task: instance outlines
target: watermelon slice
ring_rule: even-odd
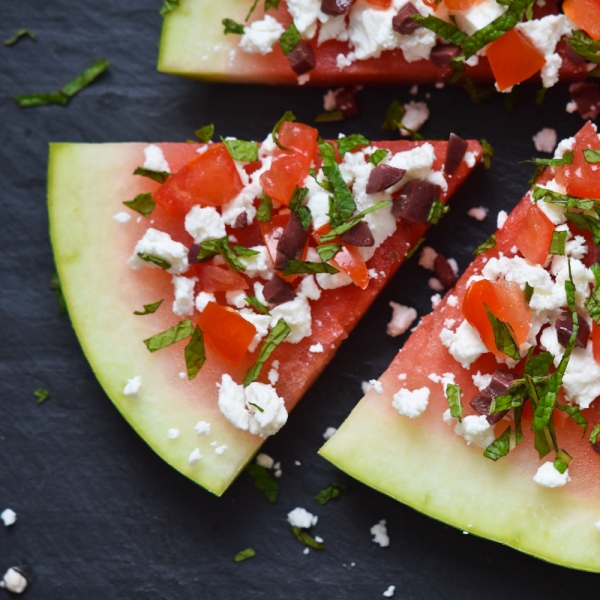
[[[594,572],[600,571],[600,488],[598,484],[600,457],[591,446],[590,431],[600,420],[598,401],[585,408],[600,391],[593,345],[600,343],[593,334],[586,349],[573,350],[574,370],[557,397],[562,406],[579,404],[589,428],[583,438],[583,428],[564,412],[554,410],[553,420],[560,449],[566,449],[573,459],[566,472],[571,479],[562,487],[548,488],[533,481],[543,462],[546,474],[559,475],[552,463],[554,452],[541,459],[534,447],[531,406],[527,400],[523,410],[523,441],[495,462],[483,455],[484,448],[510,425],[514,434],[515,421],[498,421],[486,442],[470,444],[454,431],[457,420],[442,416],[449,406],[443,387],[453,380],[461,389],[465,416],[478,414],[469,403],[486,384],[477,375],[491,374],[497,369],[508,369],[521,376],[524,360],[515,369],[498,363],[492,353],[484,350],[467,369],[460,365],[441,341],[442,331],[454,330],[465,321],[465,294],[471,277],[491,277],[490,272],[501,263],[539,246],[540,230],[531,230],[532,211],[540,211],[529,192],[512,211],[503,227],[496,232],[495,244],[475,259],[454,288],[414,332],[380,380],[382,391],[370,390],[333,437],[319,450],[321,455],[360,481],[434,518],[472,534],[494,540],[553,563]],[[594,164],[587,164],[574,173],[572,165],[582,162],[581,149],[600,148],[598,136],[589,122],[574,140],[567,140],[563,150],[572,149],[576,157],[572,164],[551,169],[537,182],[563,194],[568,193],[556,183],[560,179],[566,186],[595,177]],[[569,224],[580,262],[566,245],[578,286],[577,304],[581,322],[590,320],[582,301],[595,288],[589,266],[595,261],[591,235]],[[425,388],[430,392],[427,407],[418,419],[403,416],[392,406],[393,396],[402,388],[412,391]],[[539,200],[541,217],[553,230],[564,218],[565,209]],[[537,337],[537,344],[556,355],[558,335],[548,325]],[[533,288],[532,307],[543,284],[532,279],[528,274]],[[542,262],[549,256],[546,238]],[[562,485],[566,478],[563,474],[553,482]],[[562,256],[551,259],[555,265],[564,260]],[[481,345],[475,329],[474,346]],[[536,273],[545,270],[538,264]],[[548,318],[553,324],[557,314]],[[566,305],[553,310],[566,310]]]
[[[132,212],[133,218],[125,224],[117,224],[112,216],[124,210],[122,202],[142,193],[155,191],[160,184],[131,173],[144,162],[144,151],[148,144],[51,144],[49,171],[49,205],[51,236],[59,275],[73,325],[87,358],[110,399],[137,432],[169,464],[216,495],[222,494],[259,448],[263,439],[230,425],[217,406],[217,386],[224,372],[240,382],[257,355],[248,353],[236,369],[210,353],[199,375],[191,381],[187,381],[182,341],[154,354],[141,342],[181,321],[170,310],[174,295],[170,275],[161,269],[132,270],[127,264],[133,248],[149,227],[148,220]],[[364,291],[355,285],[323,291],[320,300],[312,302],[312,335],[296,344],[284,343],[278,346],[260,375],[263,382],[274,359],[280,362],[277,393],[285,399],[287,410],[291,409],[329,361],[341,343],[428,227],[401,222],[393,235],[380,246],[367,266],[378,273]],[[199,144],[158,144],[174,174],[196,156]],[[163,230],[190,246],[190,237],[183,229],[183,218],[175,219],[157,206],[150,218],[150,227]],[[469,167],[464,160],[453,177],[448,179],[448,189],[440,199],[445,202],[457,189],[483,155],[479,142],[471,141],[467,144],[474,160]],[[140,375],[143,384],[136,400],[123,394],[126,381]],[[395,152],[412,149],[424,142],[397,141],[376,143]],[[435,170],[443,167],[447,142],[431,142],[436,152]],[[138,316],[132,312],[164,298],[164,305],[153,314]],[[202,420],[211,424],[210,436],[197,435],[193,427]],[[233,230],[239,235],[259,237],[256,221],[247,231]],[[196,464],[190,464],[190,455],[197,447],[203,458]],[[316,342],[321,344],[323,352],[308,351]],[[167,435],[171,428],[181,433],[175,440]],[[214,445],[227,450],[217,455]]]
[[[239,47],[240,35],[232,34],[224,35],[222,21],[227,18],[242,24],[253,2],[240,0],[181,0],[178,7],[166,16],[163,27],[158,64],[159,71],[203,80],[225,82],[297,85],[298,77],[292,70],[278,42],[267,55],[245,53]],[[319,46],[312,42],[316,57],[316,67],[308,72],[310,85],[333,85],[400,83],[431,83],[448,79],[452,73],[450,66],[436,67],[431,60],[407,61],[400,49],[383,51],[380,57],[356,61],[341,70],[337,65],[338,54],[347,55],[350,50],[347,42],[330,40]],[[563,59],[560,74],[561,80],[584,79],[588,73],[584,65],[571,61],[562,41],[556,49]],[[476,65],[466,67],[465,76],[480,81],[495,81],[488,59],[482,56]],[[279,9],[266,12],[287,26],[291,20],[285,2],[281,2]],[[535,16],[540,17],[558,12],[555,1],[548,0],[543,8],[535,7]],[[249,22],[264,18],[263,2],[260,2]],[[519,69],[517,50],[514,69]]]

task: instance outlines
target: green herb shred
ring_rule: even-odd
[[[187,319],[180,322],[165,331],[155,335],[145,340],[144,343],[150,352],[155,352],[187,338],[192,336],[194,332],[194,327],[191,320]]]
[[[445,393],[447,398],[451,416],[455,418],[460,422],[462,421],[463,407],[461,400],[462,390],[459,386],[455,384],[449,383],[446,387]]]
[[[292,526],[292,530],[297,539],[305,546],[309,547],[316,550],[325,550],[325,544],[318,542],[311,536],[305,530],[295,526]]]
[[[149,217],[152,213],[156,205],[151,193],[140,193],[132,200],[122,202],[124,205],[146,217]]]
[[[209,124],[204,126],[194,131],[194,133],[198,140],[204,143],[209,143],[212,139],[215,129],[214,124]]]
[[[262,492],[271,503],[276,503],[280,489],[277,482],[265,467],[254,463],[247,465],[246,470],[254,482],[256,488]]]
[[[146,253],[137,253],[137,256],[144,261],[153,263],[164,270],[171,268],[171,263],[166,260],[156,256]]]
[[[510,326],[496,317],[490,310],[486,303],[484,305],[485,309],[493,331],[496,347],[500,351],[516,361],[521,359],[518,347],[512,335]]]
[[[9,46],[14,44],[21,39],[28,36],[31,40],[36,40],[36,36],[31,30],[27,29],[20,29],[10,38],[3,41],[4,45]]]
[[[158,302],[143,305],[143,311],[134,311],[134,315],[142,316],[145,315],[152,314],[156,312],[163,302],[162,298],[161,300],[157,301]]]
[[[237,562],[241,562],[251,558],[255,557],[256,553],[254,549],[252,548],[247,548],[235,554],[234,561]]]
[[[247,372],[243,381],[244,388],[256,380],[259,376],[263,366],[277,346],[291,333],[291,329],[287,324],[284,319],[280,319],[269,333],[262,345],[255,363]]]
[[[42,403],[49,398],[50,394],[47,389],[41,388],[37,388],[33,393],[37,400],[38,404]]]
[[[473,255],[478,255],[496,246],[496,235],[492,234],[487,240],[480,245],[473,251]]]
[[[206,359],[206,355],[203,334],[199,326],[196,326],[190,340],[186,346],[184,351],[184,355],[188,376],[188,380],[193,380],[204,364]]]
[[[142,167],[137,167],[133,173],[134,175],[138,175],[146,177],[151,179],[161,184],[165,182],[171,175],[171,173],[162,171],[157,171],[149,169]]]
[[[566,252],[566,242],[569,232],[567,231],[553,231],[552,236],[549,248],[549,254],[556,255],[560,255],[564,256]]]
[[[293,21],[285,32],[280,36],[280,42],[281,48],[283,52],[286,56],[297,46],[301,39],[300,33],[299,32]]]
[[[326,488],[319,492],[314,498],[319,504],[323,505],[331,500],[340,496],[347,490],[347,487],[342,484],[337,483],[333,483]]]

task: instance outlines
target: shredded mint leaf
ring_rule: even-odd
[[[482,100],[484,100],[497,93],[494,86],[485,86],[477,85],[472,78],[469,77],[464,80],[463,89],[470,95],[471,101],[475,104],[480,104]]]
[[[582,413],[578,406],[574,405],[563,405],[556,401],[556,408],[564,412],[574,420],[576,424],[580,425],[584,429],[582,437],[584,436],[588,426],[588,421]]]
[[[543,86],[536,92],[536,97],[535,102],[537,106],[541,106],[543,103],[545,99],[548,88],[547,88]]]
[[[243,387],[247,386],[258,378],[264,364],[278,345],[283,342],[286,337],[291,333],[291,329],[287,324],[284,319],[279,319],[276,325],[269,333],[262,345],[255,363],[247,372],[243,381]]]
[[[144,310],[142,311],[134,311],[133,315],[137,315],[141,316],[155,313],[163,302],[162,298],[161,300],[158,301],[154,303],[148,304],[143,305]]]
[[[439,200],[434,200],[430,209],[427,221],[432,224],[437,224],[442,217],[450,210],[449,206]]]
[[[192,336],[194,332],[194,327],[191,320],[187,319],[178,323],[169,329],[143,341],[150,352],[155,352],[182,340]]]
[[[258,255],[261,252],[254,250],[253,250],[243,246],[235,245],[232,249],[235,254],[239,257],[249,257]]]
[[[326,243],[342,235],[351,229],[356,225],[368,214],[391,204],[391,201],[382,201],[358,213],[344,223],[336,227],[329,233],[320,238],[320,243]]]
[[[484,306],[494,334],[495,343],[498,350],[517,361],[520,360],[519,350],[512,335],[510,326],[496,317],[490,310],[486,303]]]
[[[392,131],[396,131],[399,127],[406,112],[402,104],[398,100],[393,100],[386,112],[385,119],[381,128]]]
[[[305,546],[312,548],[316,550],[325,550],[325,544],[323,543],[316,542],[313,537],[308,534],[305,530],[293,525],[292,530],[297,539]]]
[[[152,197],[152,193],[143,193],[138,195],[132,200],[122,202],[124,205],[146,217],[149,217],[155,208],[156,204]]]
[[[462,389],[457,385],[449,383],[446,387],[446,394],[450,411],[451,416],[458,419],[459,423],[462,421],[463,405],[461,401]]]
[[[496,246],[496,235],[492,234],[489,238],[475,249],[472,254],[476,256]]]
[[[453,71],[451,76],[448,81],[450,84],[454,84],[458,82],[463,75],[466,69],[464,64],[465,56],[461,55],[451,60],[450,65]]]
[[[510,445],[511,427],[509,426],[504,432],[489,445],[488,445],[483,454],[486,457],[496,462],[500,458],[506,456],[510,450]]]
[[[256,408],[259,412],[263,413],[264,411],[264,409],[255,403],[248,401],[247,400],[247,404],[252,406]]]
[[[467,39],[463,38],[459,41],[450,42],[461,46],[467,59],[479,50],[502,36],[508,31],[516,26],[523,18],[529,5],[535,0],[513,0],[509,6],[506,12],[497,18],[488,25],[479,30]]]
[[[411,129],[410,129],[401,123],[399,125],[399,129],[407,132],[410,136],[412,140],[416,141],[420,141],[425,139],[425,137],[417,132]]]
[[[190,340],[186,346],[184,352],[184,356],[187,368],[188,380],[193,380],[204,364],[206,359],[206,355],[203,334],[199,326],[196,326]]]
[[[313,274],[323,273],[334,274],[339,272],[339,270],[326,263],[322,263],[298,260],[296,259],[287,260],[283,273],[284,276],[295,274],[302,274],[306,273]]]
[[[554,204],[569,209],[592,210],[598,205],[598,201],[590,198],[581,198],[559,193],[534,184],[532,196],[535,201],[543,200],[544,202]],[[571,151],[570,161],[561,164],[570,164],[572,161],[572,153]],[[541,160],[545,159],[537,159]]]
[[[297,46],[301,39],[299,32],[295,25],[293,21],[285,32],[281,35],[280,40],[280,44],[283,52],[286,56]]]
[[[532,296],[534,292],[534,288],[527,282],[526,281],[524,293],[526,302],[529,304]]]
[[[454,25],[433,16],[414,16],[413,18],[426,28],[434,32],[448,42],[455,45],[460,46],[468,38],[467,34],[463,32]]]
[[[342,244],[336,243],[329,243],[331,244],[320,245],[315,248],[324,264],[328,262],[342,249]]]
[[[235,272],[245,271],[245,267],[230,246],[228,236],[224,236],[223,238],[212,240],[208,240],[200,244],[200,249],[198,255],[198,259],[200,260],[220,254],[223,258],[229,268]]]
[[[50,394],[46,389],[42,388],[37,388],[33,393],[34,395],[37,399],[38,404],[42,404],[45,400],[49,398]]]
[[[254,0],[254,1],[247,15],[246,14],[245,21],[247,22],[254,11],[259,1],[260,0]]]
[[[314,118],[314,122],[320,123],[321,122],[336,122],[343,121],[345,118],[341,110],[335,110],[333,111],[320,113]]]
[[[256,162],[258,159],[258,144],[259,143],[234,139],[226,140],[228,139],[221,138],[230,154],[233,159],[242,162]]]
[[[600,264],[596,263],[590,267],[595,277],[595,288],[593,292],[584,303],[584,304],[591,318],[600,326]]]
[[[254,463],[247,465],[246,470],[254,481],[255,487],[264,493],[264,494],[271,503],[275,503],[278,497],[280,488],[276,481],[264,466]]]
[[[137,256],[141,259],[147,262],[150,262],[156,265],[165,270],[171,268],[171,263],[159,257],[146,253],[137,253]]]
[[[104,59],[100,59],[93,64],[80,75],[56,92],[45,93],[24,95],[15,96],[14,99],[20,107],[32,107],[50,104],[57,104],[66,105],[70,98],[72,97],[91,83],[108,68],[109,62]]]
[[[254,557],[256,554],[255,550],[252,548],[248,548],[239,552],[235,555],[234,560],[236,562],[240,562]]]
[[[560,166],[570,164],[572,164],[574,156],[572,151],[569,151],[564,154],[562,158],[533,158],[530,160],[523,162],[529,162],[533,163],[537,165],[548,166]],[[550,190],[546,190],[535,185],[535,189],[539,190],[543,190],[546,192],[550,192]]]
[[[327,191],[331,193],[335,192],[334,191],[333,187],[330,183],[330,182],[326,180],[320,181],[318,179],[318,173],[313,168],[309,168],[309,175],[314,179],[317,184]]]
[[[525,365],[525,373],[533,377],[542,377],[546,375],[553,362],[554,356],[549,352],[543,352],[533,357],[533,348],[530,349]]]
[[[591,164],[595,164],[600,162],[600,150],[590,149],[584,149],[583,151],[584,157],[587,163]]]
[[[335,157],[335,150],[332,144],[321,140],[319,144],[320,154],[323,160],[323,165],[322,169],[325,176],[328,179],[334,190],[333,195],[330,201],[330,211],[329,216],[332,227],[334,228],[341,224],[351,216],[357,208],[352,194],[344,181]]]
[[[319,504],[323,505],[333,499],[338,497],[347,490],[347,487],[341,484],[337,483],[333,483],[323,490],[318,493],[314,498]]]
[[[286,111],[285,113],[279,120],[275,125],[272,131],[272,137],[277,147],[284,151],[292,151],[284,146],[279,142],[278,135],[280,129],[284,122],[292,122],[296,121],[296,117],[292,111]]]
[[[557,454],[554,461],[554,466],[562,475],[566,471],[570,463],[573,459],[566,451],[561,449]]]
[[[290,200],[289,206],[290,210],[297,213],[300,219],[302,227],[307,230],[312,220],[312,214],[309,208],[303,205],[305,199],[308,194],[308,188],[300,188],[296,186]]]
[[[210,124],[202,127],[194,131],[196,137],[203,143],[209,143],[212,139],[215,129],[214,124]]]
[[[569,231],[554,231],[551,240],[549,250],[549,254],[555,255],[559,255],[564,256],[566,253],[566,240],[569,234]]]
[[[58,308],[59,314],[68,314],[67,306],[65,298],[62,289],[61,283],[58,274],[54,273],[50,279],[50,289],[55,291],[55,295]]]
[[[163,4],[159,12],[160,16],[164,18],[168,14],[174,10],[179,7],[179,0],[163,0]]]
[[[424,237],[421,237],[411,249],[407,252],[406,257],[407,260],[412,257],[423,243],[424,243],[425,239]]]
[[[564,38],[564,41],[570,44],[575,52],[590,62],[600,63],[600,55],[597,53],[600,49],[600,41],[594,41],[582,31],[572,31],[572,38]]]
[[[389,150],[379,149],[374,152],[374,153],[370,155],[368,161],[374,165],[374,166],[378,166],[385,157],[389,154]]]
[[[172,174],[167,172],[161,171],[157,171],[149,169],[142,167],[137,167],[133,173],[134,175],[138,175],[146,177],[151,179],[161,184],[165,182]]]
[[[270,222],[272,213],[273,207],[272,199],[263,192],[258,209],[256,215],[257,220],[264,222]]]
[[[254,296],[249,296],[245,298],[245,301],[259,312],[259,313],[270,316],[270,313],[266,307]]]
[[[362,146],[367,146],[371,143],[366,137],[361,134],[354,134],[337,139],[338,152],[342,158],[346,153],[351,151]]]
[[[494,149],[490,143],[484,138],[481,138],[481,143],[483,151],[483,162],[485,169],[489,170],[491,167],[491,161],[494,154]]]
[[[565,215],[567,219],[572,222],[581,229],[589,230],[592,234],[593,240],[595,245],[600,244],[600,219],[592,216],[574,212],[567,212]]]
[[[240,24],[229,18],[222,19],[222,24],[224,27],[224,34],[230,34],[244,35],[244,26]]]
[[[591,432],[590,437],[590,444],[594,444],[597,442],[597,438],[600,433],[600,424],[596,424],[598,425],[595,425]]]
[[[19,29],[15,35],[3,41],[4,45],[9,46],[15,44],[19,40],[24,37],[28,37],[33,40],[36,40],[36,36],[31,30],[27,29]]]

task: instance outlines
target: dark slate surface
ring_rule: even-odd
[[[11,47],[0,46],[1,291],[0,296],[0,510],[8,506],[17,511],[19,522],[10,529],[0,528],[0,571],[20,562],[30,565],[34,578],[26,597],[33,599],[147,599],[380,598],[388,585],[395,584],[397,599],[562,598],[574,589],[581,597],[596,589],[597,576],[552,566],[499,545],[444,526],[348,478],[316,455],[326,427],[339,425],[360,397],[360,381],[380,375],[403,341],[385,336],[390,299],[417,307],[421,315],[430,310],[428,275],[412,258],[388,287],[293,414],[284,430],[263,448],[283,465],[280,500],[271,506],[244,474],[219,500],[170,469],[138,438],[105,397],[82,354],[67,317],[59,316],[48,284],[53,268],[45,203],[48,141],[92,142],[186,140],[198,126],[214,120],[219,134],[262,139],[286,108],[308,121],[322,110],[322,90],[216,86],[178,79],[154,71],[160,27],[159,1],[30,0],[4,3],[0,33],[3,40],[25,26],[38,33],[37,43],[26,39]],[[423,133],[431,137],[447,135],[450,130],[491,140],[497,151],[492,171],[479,170],[458,195],[442,226],[429,233],[428,243],[466,267],[472,249],[494,230],[497,210],[511,208],[526,189],[532,166],[518,163],[535,153],[530,137],[543,126],[554,126],[562,137],[575,133],[581,118],[565,113],[566,89],[551,90],[542,109],[533,105],[534,89],[522,91],[519,107],[509,116],[500,97],[475,107],[461,89],[421,88],[418,98],[429,92],[432,116]],[[113,63],[109,72],[65,107],[17,108],[11,94],[57,89],[102,55]],[[407,87],[369,88],[360,93],[362,114],[344,124],[323,127],[323,134],[361,132],[376,139],[385,137],[379,125],[391,99],[409,100]],[[321,517],[315,532],[326,539],[327,549],[304,556],[284,517],[294,506],[305,506]],[[334,480],[351,486],[352,493],[321,508],[311,497]],[[372,543],[368,528],[386,518],[392,545],[384,549]],[[482,224],[466,216],[468,208],[484,204],[491,212]],[[256,548],[257,558],[237,565],[233,554],[249,546]],[[53,397],[39,407],[31,392],[41,386],[49,389]]]

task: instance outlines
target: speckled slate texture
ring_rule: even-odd
[[[271,506],[244,474],[219,500],[170,469],[136,436],[102,392],[82,354],[67,317],[59,315],[48,282],[54,266],[48,238],[45,191],[48,142],[184,141],[201,125],[214,121],[218,134],[262,139],[285,110],[293,109],[300,119],[310,121],[322,108],[323,90],[216,86],[164,76],[155,71],[160,25],[159,0],[103,1],[29,0],[4,3],[0,39],[28,26],[39,36],[36,42],[25,39],[12,47],[0,46],[0,170],[2,174],[0,234],[0,508],[13,507],[20,519],[10,530],[0,526],[0,571],[24,561],[35,575],[26,597],[33,600],[104,599],[361,599],[380,598],[389,585],[396,585],[396,598],[415,600],[450,599],[563,598],[574,590],[582,597],[597,589],[598,576],[556,567],[440,524],[348,478],[317,455],[325,428],[339,425],[359,399],[361,381],[380,375],[404,340],[386,337],[390,299],[418,307],[420,315],[430,311],[429,273],[410,260],[378,300],[295,411],[283,431],[265,444],[264,450],[283,464],[280,501]],[[532,166],[518,163],[535,154],[531,138],[542,126],[554,126],[561,136],[572,135],[582,124],[581,118],[563,111],[569,96],[564,88],[551,90],[542,108],[534,106],[535,89],[522,90],[516,111],[508,115],[501,97],[475,106],[461,89],[434,89],[420,89],[417,100],[430,93],[431,120],[422,132],[433,139],[454,130],[462,135],[488,138],[497,150],[492,171],[479,170],[455,198],[452,212],[428,235],[427,242],[465,268],[472,249],[493,232],[498,209],[511,209],[526,189]],[[113,63],[109,72],[65,107],[17,108],[10,95],[57,89],[102,55]],[[379,124],[391,99],[411,100],[407,87],[369,88],[360,93],[361,116],[321,128],[324,134],[361,132],[377,140],[386,137]],[[314,532],[326,540],[327,550],[304,555],[285,521],[286,512],[300,505],[320,516]],[[351,493],[322,507],[311,496],[335,480],[350,486]],[[392,545],[382,549],[371,541],[369,527],[386,518]],[[465,215],[469,207],[487,205],[491,213],[482,224]],[[249,546],[256,548],[257,558],[236,565],[234,553]],[[38,406],[31,392],[40,386],[50,389],[52,398]]]

